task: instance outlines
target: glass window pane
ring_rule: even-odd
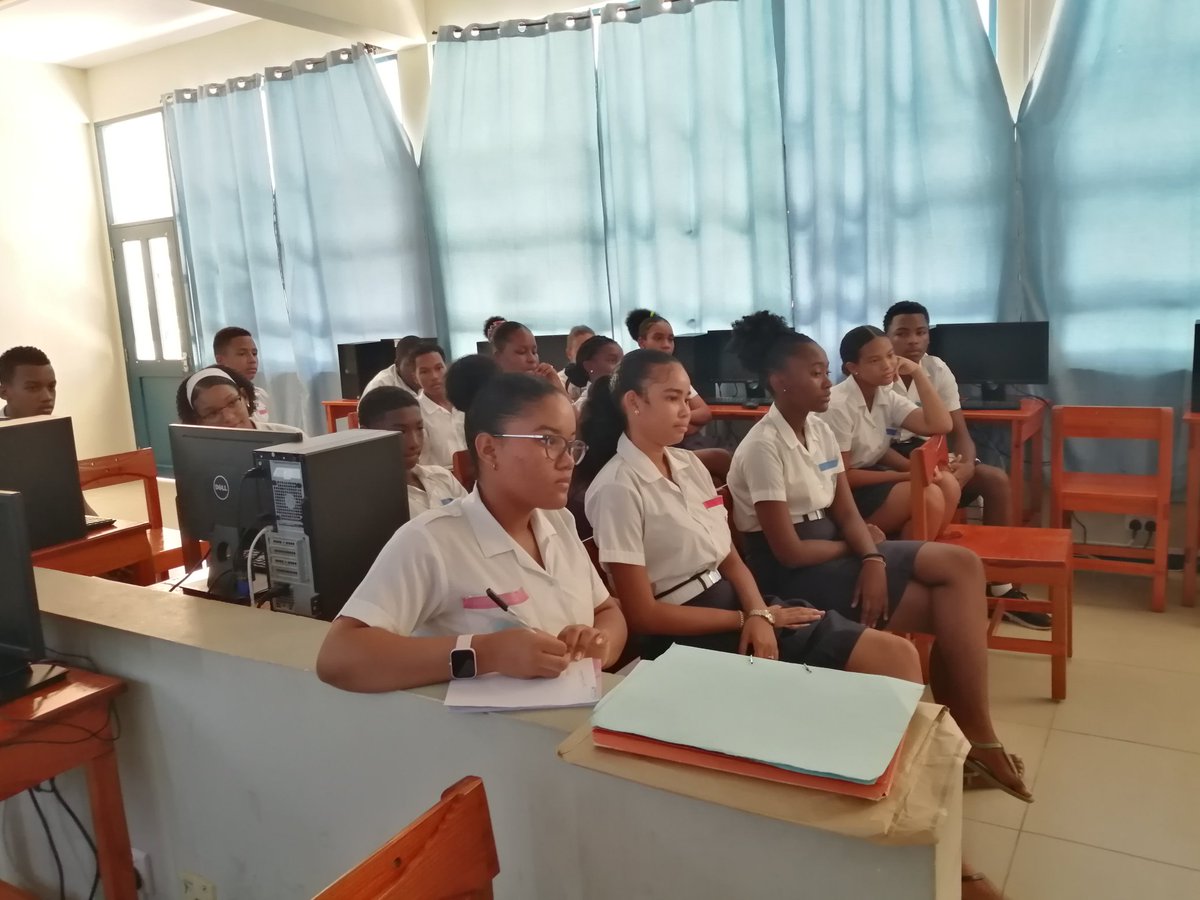
[[[101,126],[100,133],[104,154],[104,176],[110,199],[112,224],[122,224],[174,216],[161,111],[149,114]]]
[[[121,246],[122,258],[129,297],[129,305],[134,333],[136,359],[140,361],[154,361],[156,357],[148,295],[143,263],[142,246],[141,241],[124,241]]]
[[[184,358],[176,298],[174,273],[167,237],[156,237],[149,240],[149,249],[162,359],[179,360]]]
[[[377,70],[397,118],[400,119],[402,105],[400,89],[400,77],[397,57],[393,55],[376,62]]]

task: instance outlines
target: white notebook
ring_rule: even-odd
[[[600,661],[589,658],[571,663],[559,677],[554,679],[518,679],[496,674],[450,682],[444,702],[447,707],[466,712],[510,711],[549,708],[593,706],[601,697]]]

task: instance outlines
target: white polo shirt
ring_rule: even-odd
[[[891,386],[877,388],[872,408],[868,410],[863,393],[852,376],[832,388],[829,409],[820,415],[833,431],[843,452],[850,453],[850,468],[867,468],[878,463],[893,441],[898,440],[904,421],[918,406]]]
[[[961,409],[961,403],[959,386],[950,368],[939,358],[925,353],[919,364],[930,380],[947,411],[952,412]],[[915,382],[910,382],[907,388],[900,377],[892,385],[893,390],[910,400],[919,407],[922,405]],[[921,437],[901,428],[897,441],[906,441],[914,437]]]
[[[255,419],[251,419],[251,423],[256,430],[272,432],[305,434],[302,429],[282,423],[268,422]]]
[[[409,484],[407,488],[410,520],[431,509],[436,509],[453,501],[467,496],[466,490],[448,469],[438,466],[418,465],[413,469],[423,488]]]
[[[423,392],[417,396],[425,428],[425,441],[420,459],[421,464],[448,468],[452,465],[453,453],[466,449],[465,428],[465,414],[455,409],[449,410],[430,399]]]
[[[806,446],[773,404],[767,414],[753,426],[735,451],[727,482],[734,501],[734,523],[740,532],[762,532],[754,504],[760,502],[787,502],[792,523],[800,522],[804,516],[831,507],[836,491],[837,475],[845,470],[838,440],[828,425],[815,413],[809,413],[805,422]]]
[[[264,389],[255,386],[255,407],[250,416],[257,421],[264,422],[269,421],[269,404],[270,400],[269,395]]]
[[[418,395],[403,380],[394,364],[383,369],[370,380],[362,392],[363,397],[376,387],[385,386],[399,387],[414,396]]]
[[[665,478],[652,461],[624,435],[618,441],[617,453],[596,476],[585,495],[585,511],[593,530],[601,564],[615,563],[644,566],[656,596],[699,574],[715,570],[731,551],[732,541],[724,504],[708,471],[690,451],[670,448],[665,451],[673,479]],[[692,598],[685,591],[663,597],[663,602],[684,602]]]
[[[578,536],[572,515],[565,510],[536,510],[531,524],[545,567],[539,566],[496,521],[475,491],[464,498],[429,511],[401,527],[382,550],[373,565],[340,614],[403,635],[421,634],[427,636],[491,633],[516,626],[514,614],[526,624],[556,635],[571,624],[593,625],[595,608],[605,602],[609,595]],[[502,611],[486,595],[490,587],[510,605],[511,613]]]

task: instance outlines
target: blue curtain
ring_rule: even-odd
[[[612,324],[607,285],[597,121],[594,50],[589,16],[551,15],[545,25],[506,22],[499,26],[443,27],[439,29],[421,169],[426,188],[452,352],[456,355],[473,352],[486,317],[495,314],[522,320],[542,333],[563,333],[580,322],[606,332]]]
[[[603,12],[598,70],[601,139],[611,292],[618,317],[638,306],[659,309],[683,333],[727,329],[733,319],[760,308],[791,316],[782,132],[771,0],[643,0],[638,8],[607,6]]]
[[[1046,50],[1024,99],[1017,126],[1024,217],[1025,293],[1019,312],[1051,320],[1051,394],[1057,403],[1181,407],[1187,400],[1194,322],[1200,315],[1200,70],[1200,4],[1170,0],[1130,3],[1096,0],[1059,0]],[[1098,471],[1144,472],[1154,468],[1150,446],[1098,447],[1082,443],[1071,448],[1073,461]],[[1184,461],[1182,437],[1176,455],[1177,484],[1181,484]]]
[[[295,367],[308,391],[302,415],[306,430],[318,432],[323,428],[320,400],[341,395],[336,345],[343,342],[435,334],[429,248],[426,240],[423,198],[412,150],[389,102],[371,56],[361,46],[267,71],[266,97],[276,195],[280,251],[291,320]]]
[[[295,373],[287,309],[281,278],[275,230],[272,185],[261,91],[262,76],[250,76],[193,89],[178,90],[164,98],[164,114],[183,254],[186,266],[198,367],[211,360],[211,342],[219,328],[238,324],[253,331],[260,350],[261,368],[257,381],[272,395],[272,419],[299,423],[302,389]]]
[[[1016,288],[1013,246],[1015,156],[1011,121],[996,64],[974,0],[777,0],[792,278],[795,325],[832,350],[848,328],[866,323],[879,325],[885,307],[902,298],[924,302],[938,321],[990,321],[1001,311],[1003,294]]]

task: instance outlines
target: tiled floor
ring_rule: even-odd
[[[1170,584],[1168,613],[1156,615],[1148,611],[1148,580],[1083,572],[1077,576],[1075,599],[1075,655],[1068,668],[1068,699],[1059,704],[1049,700],[1049,664],[1043,657],[993,652],[989,660],[993,715],[1007,748],[1024,757],[1037,802],[1028,806],[995,791],[968,793],[965,801],[964,846],[968,857],[1014,900],[1193,900],[1200,897],[1200,608],[1181,609],[1177,574]]]

